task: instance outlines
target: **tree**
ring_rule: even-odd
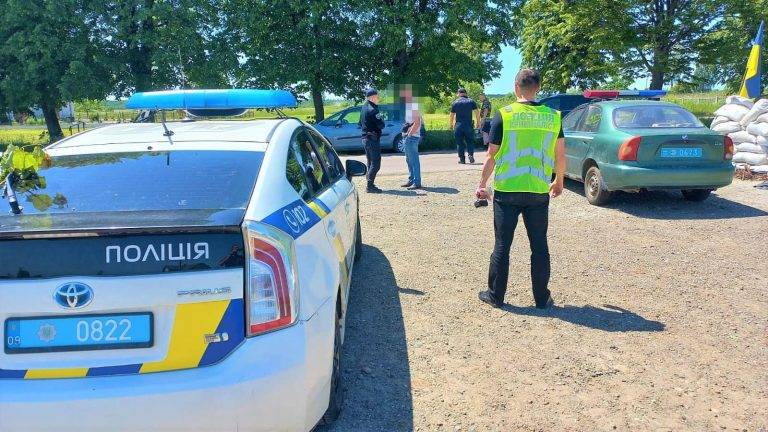
[[[354,12],[344,0],[309,1],[303,0],[282,0],[267,2],[256,0],[225,0],[220,3],[225,17],[225,33],[231,37],[230,42],[241,64],[234,74],[236,85],[280,88],[293,87],[298,93],[309,92],[314,104],[316,122],[324,118],[323,94],[328,93],[351,97],[359,97],[361,86],[370,81],[371,59],[366,57],[367,48],[359,39],[359,25]]]
[[[699,49],[702,53],[700,61],[705,64],[713,65],[714,72],[718,84],[725,84],[729,91],[736,92],[740,88],[745,71],[747,59],[751,48],[750,42],[754,37],[761,20],[768,22],[768,0],[753,0],[749,1],[735,0],[725,1],[726,11],[721,20],[722,24],[714,31],[708,34],[698,42]],[[768,83],[768,67],[764,66],[761,81],[765,87]],[[764,44],[763,49],[764,56],[768,45]],[[765,40],[768,40],[768,35],[764,35]]]
[[[629,37],[628,32],[615,24],[616,17],[601,10],[602,3],[591,0],[576,0],[568,2],[561,0],[528,0],[521,10],[518,19],[523,29],[514,42],[520,47],[524,65],[535,68],[542,73],[542,85],[544,90],[557,91],[563,93],[572,88],[584,89],[597,87],[608,80],[620,82],[622,73],[617,60],[626,46],[622,41]]]
[[[120,97],[138,91],[145,91],[179,87],[226,87],[230,85],[230,71],[238,65],[233,49],[227,45],[226,35],[222,32],[222,16],[214,0],[112,0],[98,3],[100,37],[107,43],[113,60],[111,66],[117,79],[114,94]]]
[[[722,0],[624,0],[623,8],[610,7],[611,3],[619,5],[622,3],[608,1],[608,10],[628,17],[630,21],[627,44],[629,48],[629,64],[634,64],[639,69],[643,69],[651,76],[650,89],[660,89],[673,77],[687,76],[691,73],[692,67],[702,55],[700,40],[723,26],[722,18],[726,10],[726,3]]]
[[[498,58],[501,44],[513,40],[512,19],[518,4],[518,0],[382,0],[366,1],[358,0],[350,3],[357,6],[362,24],[360,37],[370,45],[369,56],[379,69],[375,80],[377,84],[412,83],[424,96],[436,96],[440,94],[454,92],[461,82],[485,82],[497,76],[501,68]]]
[[[0,3],[0,64],[0,104],[2,108],[14,110],[37,106],[42,110],[51,141],[63,138],[58,116],[58,109],[67,101],[84,98],[104,98],[110,86],[110,76],[103,47],[98,40],[92,37],[96,21],[88,0],[5,0]]]

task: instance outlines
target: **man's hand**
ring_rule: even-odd
[[[554,180],[550,185],[550,191],[549,193],[551,198],[556,198],[562,194],[564,188],[564,184],[562,180]]]
[[[477,190],[476,191],[476,198],[479,199],[483,199],[487,200],[488,198],[488,194],[485,186],[478,186]]]

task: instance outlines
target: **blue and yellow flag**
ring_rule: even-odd
[[[760,81],[761,75],[761,48],[763,40],[764,22],[761,22],[756,36],[752,43],[751,51],[748,59],[746,71],[741,89],[739,93],[741,97],[754,98],[760,97],[761,92],[761,85]]]

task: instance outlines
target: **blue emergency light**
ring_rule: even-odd
[[[260,108],[268,109],[295,108],[297,104],[296,98],[290,91],[282,90],[245,89],[197,89],[193,90],[174,90],[136,93],[130,97],[126,103],[126,108],[131,109],[162,110],[173,110],[177,109],[190,110],[230,110]]]

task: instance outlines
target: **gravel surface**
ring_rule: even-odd
[[[678,193],[621,194],[607,209],[590,206],[581,193],[581,184],[569,182],[564,195],[551,203],[550,242],[553,268],[550,286],[557,305],[546,313],[534,309],[530,289],[528,242],[521,221],[513,248],[507,305],[500,311],[477,301],[477,292],[485,288],[493,234],[491,208],[474,209],[472,193],[479,176],[477,171],[449,173],[427,173],[423,179],[430,189],[412,193],[398,188],[403,176],[380,178],[379,186],[390,191],[383,195],[361,194],[364,255],[354,272],[343,365],[346,399],[341,419],[321,432],[372,431],[585,431],[639,430],[678,431],[766,431],[768,424],[768,192],[753,188],[754,183],[737,181],[702,203],[686,203]]]

